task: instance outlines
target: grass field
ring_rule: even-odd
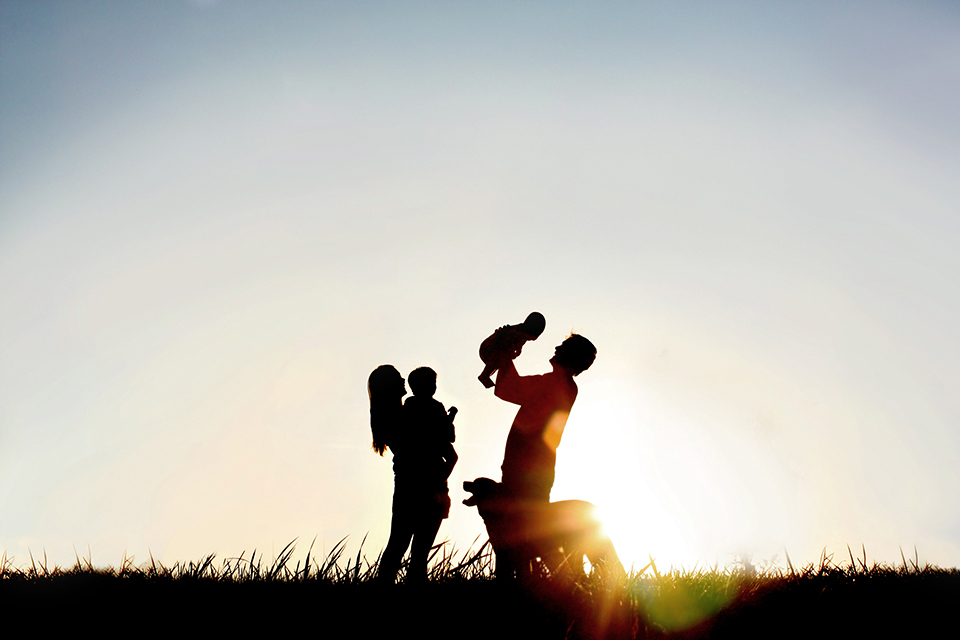
[[[843,563],[825,553],[817,565],[760,571],[750,566],[661,572],[654,563],[608,584],[595,575],[579,581],[549,576],[506,582],[492,578],[493,559],[488,547],[453,558],[437,548],[428,582],[421,584],[382,585],[373,580],[377,565],[360,556],[346,557],[342,543],[324,557],[292,563],[293,543],[271,562],[258,555],[218,560],[213,556],[167,567],[152,561],[139,565],[125,558],[118,567],[99,568],[82,559],[69,569],[51,568],[37,558],[20,567],[4,556],[0,569],[0,601],[7,623],[23,618],[35,632],[60,634],[93,627],[99,635],[198,635],[252,632],[279,635],[290,633],[357,638],[391,637],[446,638],[780,638],[921,637],[950,635],[960,595],[960,571],[921,565],[905,557],[899,566],[872,564],[850,552]]]

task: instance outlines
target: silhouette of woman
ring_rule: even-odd
[[[370,374],[368,381],[373,449],[382,456],[387,447],[393,452],[394,488],[390,537],[381,558],[378,571],[378,580],[391,583],[396,579],[404,553],[411,546],[411,553],[408,579],[426,580],[428,556],[442,521],[448,515],[450,502],[446,490],[446,479],[452,463],[440,480],[444,492],[438,492],[438,468],[444,468],[443,460],[438,464],[434,448],[429,446],[410,422],[401,401],[406,392],[404,379],[392,365],[381,365]]]

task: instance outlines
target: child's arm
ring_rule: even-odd
[[[448,420],[449,424],[446,435],[447,435],[447,440],[451,443],[455,442],[455,434],[454,419],[457,414],[458,410],[455,406],[451,406],[447,413]]]
[[[444,463],[443,472],[444,470],[444,480],[448,479],[458,460],[458,456],[453,446],[449,443],[446,443],[442,451],[442,455]]]

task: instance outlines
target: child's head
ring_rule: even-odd
[[[436,391],[436,385],[437,375],[435,371],[428,367],[420,367],[410,372],[408,379],[408,383],[412,392],[415,396],[428,397],[432,397]]]
[[[536,339],[541,335],[545,328],[545,318],[540,312],[531,312],[521,325],[523,332],[531,337],[531,339]]]
[[[589,368],[596,358],[596,348],[589,340],[578,334],[573,333],[557,347],[551,362],[562,366],[567,369],[575,376]]]

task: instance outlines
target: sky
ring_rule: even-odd
[[[516,361],[521,375],[544,373],[555,346],[574,330],[598,346],[597,363],[577,378],[580,392],[560,444],[553,497],[597,503],[624,563],[692,568],[743,562],[801,565],[864,548],[869,561],[901,563],[901,554],[945,567],[960,565],[960,338],[960,6],[953,2],[479,3],[256,2],[220,1],[29,3],[1,0],[0,25],[0,549],[20,565],[45,552],[50,563],[118,565],[125,556],[168,563],[259,551],[270,557],[296,538],[298,554],[327,552],[345,538],[348,552],[375,559],[389,534],[392,469],[370,446],[366,377],[379,364],[438,371],[437,400],[459,408],[451,514],[439,533],[458,554],[486,539],[478,514],[461,504],[463,480],[497,477],[514,408],[481,387],[478,344],[497,327],[542,311],[547,329]]]

